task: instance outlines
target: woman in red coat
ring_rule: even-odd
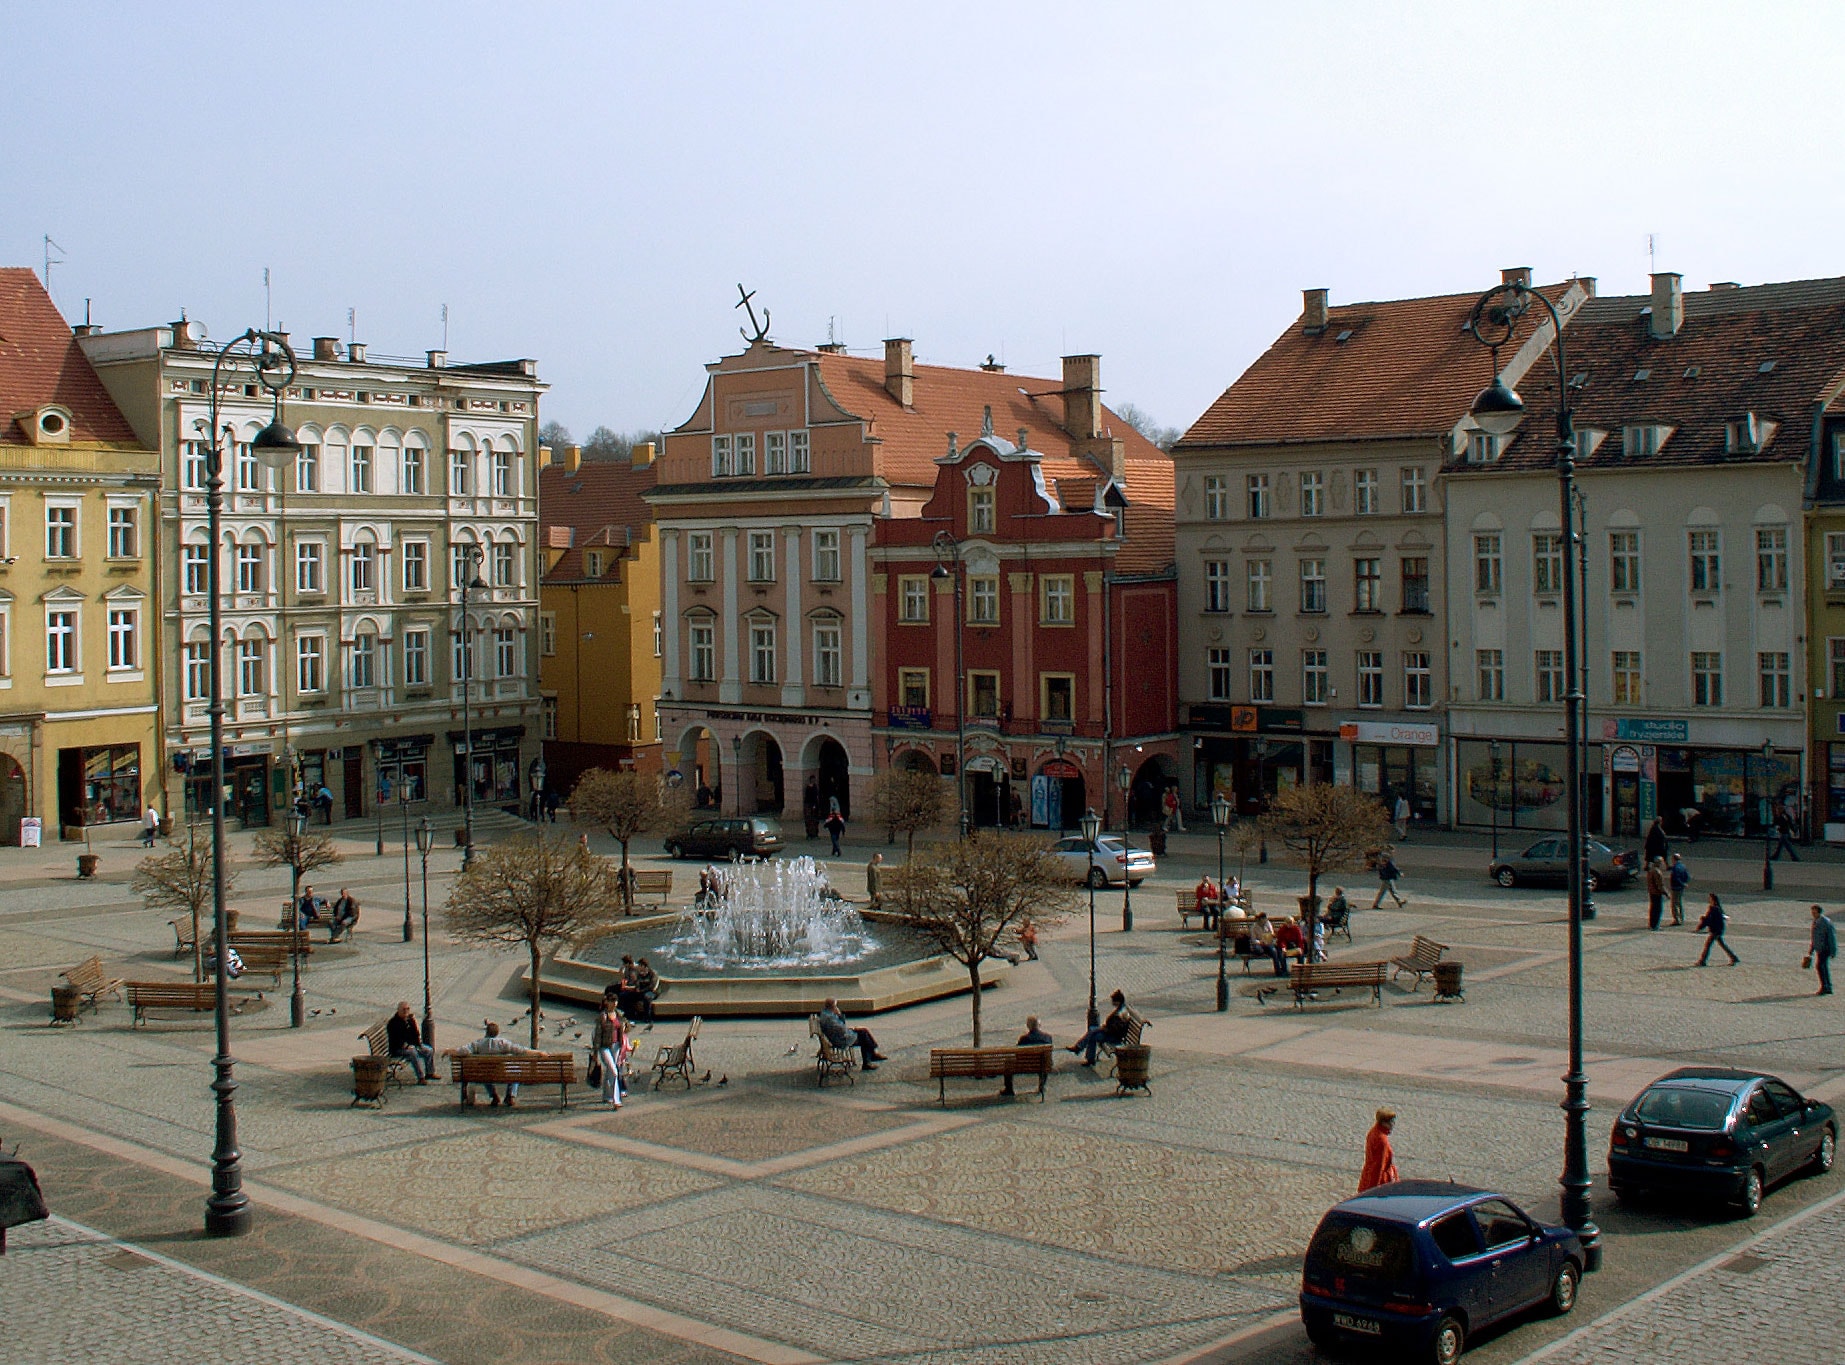
[[[1376,1120],[1366,1137],[1364,1165],[1357,1191],[1362,1193],[1377,1186],[1393,1182],[1399,1179],[1390,1138],[1396,1116],[1395,1111],[1386,1107],[1376,1110]]]

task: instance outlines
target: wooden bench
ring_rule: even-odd
[[[1188,929],[1190,917],[1198,917],[1203,921],[1208,919],[1211,912],[1198,905],[1195,891],[1181,889],[1176,892],[1176,909],[1181,919],[1182,931]]]
[[[125,982],[127,1001],[133,1011],[133,1026],[139,1026],[146,1021],[146,1012],[151,1009],[171,1009],[201,1012],[214,1009],[216,996],[214,982]],[[246,1001],[242,998],[232,998],[229,1003],[231,1013],[240,1013]]]
[[[237,930],[227,934],[229,946],[237,949],[240,954],[253,947],[280,946],[285,952],[291,950],[297,945],[302,956],[311,956],[312,943],[307,930]]]
[[[93,955],[61,974],[69,986],[77,991],[82,1002],[95,1010],[100,996],[109,995],[119,1000],[123,981],[118,978],[110,978],[105,975],[99,955]]]
[[[1382,962],[1296,963],[1291,968],[1288,982],[1297,1010],[1322,989],[1337,993],[1346,987],[1370,988],[1374,1004],[1381,1008],[1381,990],[1390,964]],[[1257,991],[1258,1002],[1266,1004],[1266,997],[1283,988],[1278,985]]]
[[[194,951],[195,943],[191,918],[187,917],[168,921],[176,935],[175,959],[184,956]]]
[[[254,975],[266,975],[272,979],[272,988],[279,988],[283,972],[290,967],[290,956],[286,948],[276,945],[257,944],[234,948],[243,964],[243,973],[231,984],[239,986],[243,977]]]
[[[1418,989],[1423,980],[1430,975],[1448,947],[1419,934],[1414,936],[1410,952],[1407,956],[1391,959],[1390,965],[1396,968],[1391,980],[1404,972],[1411,972],[1415,978],[1413,989]]]
[[[820,1029],[818,1013],[809,1016],[810,1036],[818,1040],[818,1050],[816,1054],[817,1084],[823,1088],[830,1076],[844,1076],[850,1084],[855,1084],[855,1073],[859,1060],[856,1044],[836,1049]]]
[[[1321,911],[1319,921],[1324,927],[1325,936],[1329,938],[1338,934],[1343,934],[1349,944],[1353,942],[1350,927],[1350,917],[1351,911],[1349,901],[1344,907],[1336,911],[1329,909]]]
[[[1036,1075],[1039,1079],[1038,1098],[1043,1102],[1048,1078],[1052,1070],[1052,1049],[1048,1044],[1036,1046],[932,1049],[930,1055],[930,1078],[937,1079],[941,1103],[946,1106],[945,1084],[947,1078],[1007,1079],[1009,1093],[1011,1078]]]
[[[659,909],[664,909],[671,897],[674,874],[672,870],[640,869],[631,866],[629,870],[632,881],[632,900],[636,904],[649,899]]]
[[[408,1064],[408,1059],[401,1056],[392,1056],[389,1052],[388,1029],[388,1018],[365,1030],[358,1038],[366,1043],[370,1056],[385,1059],[387,1080],[394,1082],[401,1088],[403,1084],[402,1072]]]
[[[696,1065],[692,1049],[702,1023],[700,1015],[691,1019],[685,1038],[679,1043],[659,1047],[652,1068],[654,1076],[652,1088],[657,1091],[669,1076],[675,1076],[682,1081],[689,1091],[693,1083],[693,1071]]]
[[[460,1085],[460,1103],[465,1107],[470,1103],[469,1088],[472,1084],[519,1085],[559,1084],[562,1108],[569,1108],[569,1086],[576,1082],[574,1055],[569,1053],[509,1054],[474,1055],[463,1053],[452,1057],[451,1079]]]

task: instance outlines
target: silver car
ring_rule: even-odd
[[[1096,839],[1092,869],[1090,859],[1090,845],[1080,834],[1060,839],[1051,850],[1063,864],[1072,880],[1098,887],[1125,882],[1135,887],[1155,872],[1155,860],[1150,852],[1127,843],[1122,836],[1102,835]]]

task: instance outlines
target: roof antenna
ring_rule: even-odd
[[[444,302],[441,306],[441,313],[443,344],[444,351],[448,350],[448,334],[449,306]]]
[[[356,340],[356,308],[349,306],[348,313],[349,339],[349,348]]]
[[[43,238],[44,252],[44,264],[43,277],[47,293],[50,293],[51,277],[51,267],[65,262],[62,254],[54,261],[51,254],[53,250],[63,253],[65,249],[46,234]]]
[[[265,290],[265,330],[272,330],[271,311],[271,272],[269,267],[265,267],[263,271],[263,282]]]
[[[1649,261],[1649,274],[1656,272],[1656,235],[1652,233],[1647,233],[1647,249]]]
[[[87,328],[92,325],[91,312],[91,307],[92,299],[89,297],[85,297],[85,313],[84,324]]]

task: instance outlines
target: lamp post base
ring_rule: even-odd
[[[290,997],[290,1017],[291,1027],[299,1028],[304,1026],[306,1014],[305,992],[298,987]]]
[[[252,1229],[253,1215],[247,1196],[238,1191],[232,1198],[224,1201],[222,1206],[214,1200],[208,1201],[204,1224],[206,1235],[227,1237],[245,1235]]]
[[[415,931],[412,918],[407,911],[403,921],[402,930],[402,942],[409,943],[415,941]]]
[[[1220,969],[1216,985],[1216,1012],[1227,1012],[1229,1003],[1229,983],[1227,978]]]

